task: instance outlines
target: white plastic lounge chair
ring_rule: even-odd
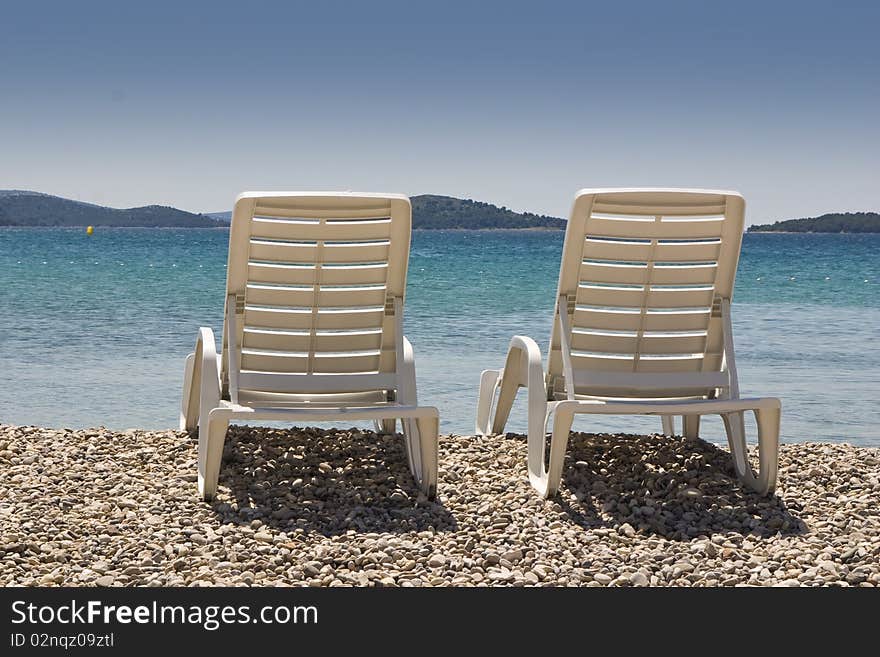
[[[286,193],[246,192],[235,201],[230,233],[222,355],[218,358],[212,329],[201,327],[194,353],[187,357],[180,418],[181,430],[199,429],[198,490],[206,501],[215,495],[226,429],[233,418],[299,422],[373,420],[386,433],[394,433],[397,418],[401,419],[412,474],[422,491],[433,497],[437,481],[438,409],[418,405],[413,350],[403,333],[403,311],[411,228],[410,199],[401,195],[305,192]]]
[[[719,414],[723,419],[735,469],[742,482],[763,495],[775,490],[781,402],[774,398],[740,398],[731,328],[731,301],[744,224],[744,198],[732,191],[653,189],[590,189],[578,191],[566,232],[546,377],[538,345],[529,337],[513,336],[504,370],[487,370],[482,373],[475,430],[482,435],[502,433],[519,387],[528,389],[528,470],[532,485],[546,498],[559,489],[565,452],[574,413],[662,415],[664,433],[674,434],[674,415],[682,415],[684,435],[696,438],[701,414]],[[759,445],[759,473],[754,472],[749,463],[745,434],[744,411],[755,412]],[[548,464],[545,457],[547,423],[552,415]]]

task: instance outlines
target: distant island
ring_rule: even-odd
[[[192,213],[166,206],[153,205],[123,209],[116,209],[31,191],[11,190],[0,190],[0,226],[37,226],[74,227],[91,225],[96,226],[137,227],[176,227],[197,228],[218,227],[217,221],[205,215]]]
[[[232,212],[193,213],[167,206],[152,205],[125,209],[111,208],[32,191],[0,190],[0,226],[69,227],[95,226],[132,227],[217,228],[228,225]],[[526,212],[521,213],[485,202],[438,195],[418,195],[411,197],[413,213],[413,228],[435,230],[475,229],[480,230],[564,230],[567,222],[560,218]],[[772,224],[749,226],[748,232],[880,233],[880,213],[872,212],[832,213],[816,217],[778,221]]]
[[[418,229],[546,229],[564,230],[567,223],[565,219],[530,213],[518,213],[507,208],[483,202],[436,195],[419,195],[411,198],[413,213],[413,228]]]
[[[564,230],[567,223],[564,219],[531,213],[518,213],[505,207],[499,207],[489,203],[438,195],[419,195],[411,197],[413,229],[479,229]],[[207,215],[217,220],[229,222],[231,218],[231,212],[212,212]]]
[[[810,233],[880,233],[880,213],[872,212],[858,212],[856,213],[830,213],[815,217],[786,220],[764,225],[753,225],[748,228],[748,232],[787,232]]]
[[[18,226],[73,227],[88,226],[216,228],[230,223],[231,211],[195,214],[171,207],[154,205],[125,209],[116,209],[31,191],[11,190],[0,190],[0,226]],[[563,219],[530,213],[520,213],[488,203],[436,195],[419,195],[411,198],[413,209],[413,227],[417,229],[508,229],[563,230],[567,222]]]

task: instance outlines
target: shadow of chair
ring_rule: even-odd
[[[590,528],[604,525],[619,528],[628,523],[635,531],[674,540],[687,541],[699,536],[730,533],[766,537],[776,534],[793,535],[805,533],[808,526],[792,512],[797,509],[797,502],[786,503],[779,495],[764,497],[743,486],[737,478],[728,451],[704,440],[658,435],[645,436],[572,433],[565,462],[560,500],[563,509],[577,525]]]
[[[353,532],[362,533],[436,531],[456,530],[455,517],[438,501],[430,501],[419,489],[408,468],[405,446],[401,435],[380,435],[362,429],[274,428],[233,425],[229,427],[224,447],[219,496],[211,505],[223,523],[246,525],[258,520],[265,526],[289,533],[300,531],[330,536]]]

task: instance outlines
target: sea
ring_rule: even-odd
[[[229,231],[222,229],[97,229],[91,237],[82,229],[42,228],[0,228],[0,423],[39,426],[168,429],[177,426],[185,356],[192,350],[199,326],[211,326],[220,340]],[[825,441],[880,447],[880,234],[745,234],[733,303],[733,322],[741,389],[744,396],[778,396],[783,404],[781,439],[786,442]],[[472,435],[479,378],[482,369],[501,367],[512,334],[532,335],[546,355],[564,233],[552,231],[413,231],[404,328],[415,349],[420,402],[440,408],[442,432]],[[573,429],[588,432],[659,433],[659,418],[578,416]],[[525,394],[516,403],[507,430],[525,433]],[[720,418],[703,418],[702,435],[711,441],[724,440]]]

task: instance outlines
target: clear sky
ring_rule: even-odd
[[[248,189],[332,189],[445,194],[488,201],[518,209],[566,216],[575,190],[595,186],[669,186],[733,188],[747,196],[749,223],[839,211],[880,210],[880,2],[712,2],[451,2],[209,2],[28,2],[3,2],[0,25],[0,188],[31,189],[118,207],[163,203],[198,212],[228,209],[236,193]]]

